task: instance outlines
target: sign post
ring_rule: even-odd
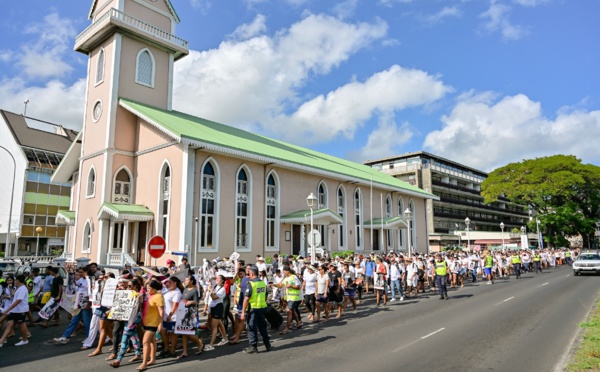
[[[153,236],[148,243],[148,251],[151,257],[155,258],[155,267],[156,265],[156,259],[162,257],[166,250],[166,243],[163,237],[159,236]]]

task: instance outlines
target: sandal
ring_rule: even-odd
[[[113,361],[108,363],[111,367],[116,368],[120,367],[120,362],[119,362],[115,360],[116,361]]]
[[[285,335],[285,334],[289,333],[289,329],[287,328],[283,329],[280,333],[281,335]]]
[[[133,356],[135,357],[131,359],[130,358],[129,363],[131,363],[141,360],[141,356],[140,355],[135,355],[137,356]]]
[[[182,354],[176,357],[178,358],[175,359],[182,359],[188,356],[187,354]]]

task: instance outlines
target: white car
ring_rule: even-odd
[[[572,265],[575,276],[584,273],[600,274],[600,255],[597,253],[581,253],[577,259]]]

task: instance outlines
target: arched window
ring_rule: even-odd
[[[345,196],[344,189],[340,186],[337,193],[337,213],[341,216],[343,223],[338,225],[338,249],[342,251],[345,246],[345,206]]]
[[[96,179],[95,170],[93,166],[89,171],[88,175],[87,186],[87,190],[86,197],[94,197],[95,193]]]
[[[198,250],[212,250],[216,248],[217,232],[216,204],[218,199],[218,183],[217,174],[212,163],[208,160],[202,169],[201,180],[201,200],[199,226]]]
[[[320,182],[317,191],[317,195],[318,209],[323,209],[328,207],[327,188],[326,184],[324,182]],[[321,236],[320,246],[325,246],[325,242],[327,239],[326,234],[328,230],[326,225],[317,225]]]
[[[398,236],[398,246],[400,250],[404,250],[406,249],[405,244],[406,238],[405,240],[406,229],[400,229]],[[404,219],[404,212],[405,210],[403,201],[402,197],[399,197],[398,202],[398,216]]]
[[[169,218],[171,189],[171,172],[170,167],[166,162],[160,174],[160,189],[158,214],[159,218],[159,225],[157,230],[163,235],[161,235],[166,241],[168,237]]]
[[[102,48],[99,53],[98,55],[96,67],[96,75],[95,84],[97,85],[103,82],[104,77],[105,63],[105,52],[103,48]]]
[[[136,77],[135,81],[136,83],[150,87],[154,87],[155,65],[154,57],[150,51],[146,47],[139,52],[137,56],[136,71]]]
[[[131,195],[131,178],[129,174],[124,167],[117,172],[114,183],[113,198],[113,203],[122,203],[126,204],[130,203]]]
[[[354,203],[355,225],[355,239],[356,249],[362,249],[362,195],[360,189],[356,189],[354,196]]]
[[[277,224],[279,205],[278,198],[277,181],[273,174],[269,174],[267,179],[266,198],[266,246],[266,250],[271,250],[278,251],[278,222]]]
[[[83,233],[82,238],[83,236],[82,248],[82,252],[90,252],[91,242],[91,226],[89,221],[88,220],[84,226]]]
[[[237,180],[236,195],[236,214],[235,235],[236,239],[235,244],[235,249],[243,251],[251,250],[250,239],[250,223],[249,219],[250,211],[250,203],[251,185],[246,168],[241,168],[238,172],[236,180]]]
[[[392,206],[392,199],[390,195],[387,195],[386,200],[385,209],[386,213],[386,217],[389,218],[393,217]],[[393,249],[393,230],[389,229],[387,231],[387,244],[388,250]]]
[[[416,220],[415,212],[414,203],[412,199],[410,199],[409,202],[409,208],[412,213],[411,214],[411,218],[409,222],[408,220],[410,232],[410,240],[408,248],[410,252],[412,246],[412,251],[416,251],[416,235],[414,227],[415,225],[414,221]]]

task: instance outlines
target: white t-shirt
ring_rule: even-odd
[[[407,278],[408,280],[412,280],[414,275],[417,275],[418,271],[418,267],[414,262],[412,263],[408,263],[406,266]]]
[[[393,262],[390,266],[390,278],[392,281],[400,278],[402,273],[402,270],[397,262]]]
[[[165,304],[164,307],[164,320],[166,321],[168,317],[172,310],[174,304],[181,302],[182,292],[178,289],[170,290],[163,295]],[[171,316],[171,322],[176,322],[176,313],[173,313],[173,316]]]
[[[322,277],[320,274],[317,274],[317,280],[318,294],[325,294],[327,290],[327,284],[328,276],[326,272]]]
[[[25,285],[22,285],[16,289],[11,305],[16,301],[20,299],[21,301],[18,305],[11,310],[10,313],[26,313],[29,311],[28,298],[28,293],[27,289]]]
[[[256,265],[259,271],[259,274],[261,271],[265,271],[266,273],[267,268],[266,264],[263,262],[261,263],[256,263]]]
[[[314,294],[316,291],[316,287],[317,275],[314,273],[310,274],[309,270],[305,270],[303,277],[305,286],[305,294],[308,295]]]
[[[34,294],[38,294],[42,288],[41,283],[42,285],[42,277],[38,275],[33,278],[34,287],[33,288]]]
[[[216,306],[220,303],[222,303],[226,295],[226,291],[224,287],[215,286],[213,290],[213,294],[217,295],[217,299],[213,299],[211,295],[209,305],[211,308]]]

